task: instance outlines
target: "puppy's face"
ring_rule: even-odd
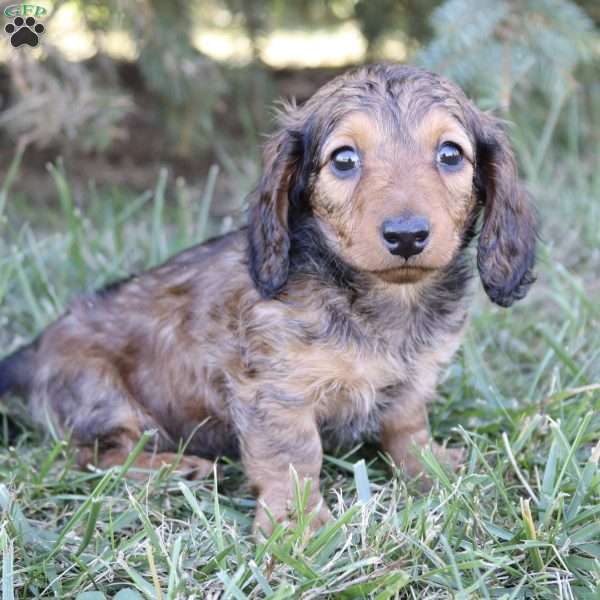
[[[319,156],[319,166],[310,201],[314,212],[329,243],[349,265],[393,283],[412,283],[448,265],[458,252],[475,206],[474,183],[474,147],[465,128],[444,106],[434,105],[419,114],[404,110],[398,105],[390,108],[389,103],[352,112],[342,118],[323,143]]]
[[[290,253],[298,252],[296,230],[306,229],[307,222],[315,223],[333,258],[315,258],[336,264],[341,263],[396,285],[412,285],[447,267],[475,235],[475,225],[481,211],[484,217],[478,244],[477,263],[484,288],[494,302],[505,307],[524,296],[531,283],[535,251],[535,221],[529,200],[519,183],[512,151],[499,121],[479,111],[455,85],[432,73],[404,65],[375,65],[344,75],[324,86],[302,107],[289,106],[280,116],[280,127],[266,146],[264,175],[252,201],[249,234],[250,268],[255,284],[264,297],[274,297],[284,286],[290,272]]]

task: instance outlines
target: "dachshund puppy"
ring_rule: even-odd
[[[290,103],[279,114],[279,127],[266,145],[262,179],[250,199],[249,226],[185,251],[162,265],[74,301],[65,313],[33,342],[0,363],[0,394],[10,389],[30,395],[34,420],[70,437],[83,467],[93,462],[102,468],[123,463],[145,429],[157,429],[157,441],[137,458],[136,466],[148,468],[174,463],[180,442],[188,442],[180,469],[195,477],[209,474],[218,455],[239,455],[258,499],[255,528],[269,532],[274,520],[287,520],[292,490],[291,464],[301,481],[313,480],[308,509],[316,512],[314,526],[329,518],[318,487],[324,445],[354,444],[359,439],[372,439],[412,476],[421,470],[414,448],[431,446],[441,459],[456,464],[458,455],[431,443],[425,405],[433,395],[439,373],[458,347],[467,321],[472,260],[466,248],[477,235],[477,268],[486,293],[495,304],[507,307],[524,296],[534,279],[535,221],[528,197],[518,182],[515,161],[499,121],[479,111],[456,86],[436,75],[410,66],[374,64],[333,79],[301,107]]]

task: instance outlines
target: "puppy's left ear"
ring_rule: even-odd
[[[483,287],[491,300],[500,306],[508,307],[525,296],[530,286],[535,280],[533,272],[537,234],[535,213],[529,196],[518,180],[517,167],[510,145],[499,121],[487,115],[479,113],[476,118],[476,184],[479,201],[484,206],[484,219],[478,245],[477,263]]]

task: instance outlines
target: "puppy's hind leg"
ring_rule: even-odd
[[[156,470],[164,466],[175,467],[174,472],[191,480],[202,479],[209,476],[213,473],[214,463],[206,459],[194,456],[182,456],[172,452],[157,452],[143,451],[136,458],[132,465],[132,469],[127,472],[126,476],[132,479],[145,480],[148,475],[145,471]],[[85,468],[91,464],[102,469],[107,469],[114,466],[121,466],[126,462],[134,445],[128,438],[116,440],[117,446],[113,448],[99,452],[96,459],[91,449],[87,447],[78,449],[78,463],[81,468]]]
[[[70,432],[71,441],[77,452],[77,462],[82,469],[93,465],[103,469],[124,464],[145,430],[158,430],[158,438],[139,454],[126,475],[140,479],[148,476],[135,469],[157,469],[164,465],[176,465],[176,472],[194,479],[204,477],[212,473],[213,465],[211,461],[192,456],[179,457],[176,453],[166,451],[174,446],[160,426],[132,397],[118,373],[110,364],[94,360],[94,364],[84,365],[78,364],[76,370],[64,364],[48,372],[52,373],[34,387],[33,406],[37,421],[45,421],[49,418],[61,433]]]

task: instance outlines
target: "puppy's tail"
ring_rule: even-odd
[[[10,391],[12,391],[22,394],[26,394],[30,388],[35,368],[35,342],[23,347],[7,357],[0,361],[0,397]]]

